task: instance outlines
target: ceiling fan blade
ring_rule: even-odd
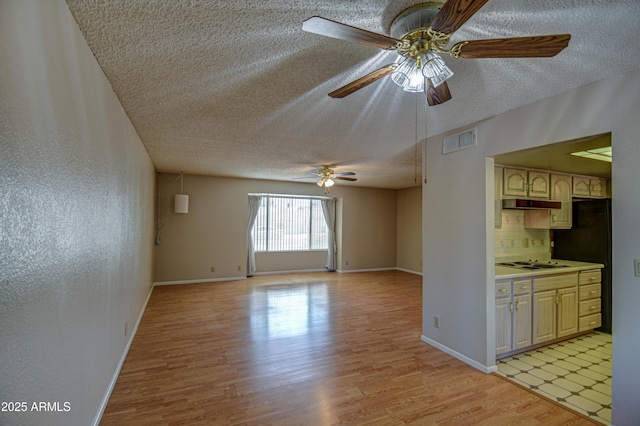
[[[425,79],[427,84],[426,88],[425,93],[429,106],[433,106],[441,104],[451,99],[452,97],[449,90],[448,86],[446,82],[444,82],[436,87],[433,86],[430,79]]]
[[[342,98],[368,85],[393,72],[394,70],[393,64],[389,64],[362,77],[328,94],[333,98]]]
[[[354,172],[342,172],[340,173],[336,173],[333,175],[338,176],[355,176],[356,173]]]
[[[443,7],[441,9],[436,15],[431,23],[432,29],[445,34],[450,34],[456,31],[461,26],[489,0],[447,0]]]
[[[336,176],[332,179],[338,180],[353,181],[357,181],[357,179],[356,178],[346,177]]]
[[[325,36],[359,43],[383,49],[390,49],[394,47],[398,41],[391,37],[344,24],[324,18],[318,16],[314,16],[302,22],[302,29],[305,31]]]
[[[554,56],[568,46],[571,34],[557,34],[551,35],[510,38],[476,40],[458,43],[460,47],[459,57],[464,58],[507,58],[530,57],[550,57]],[[451,50],[455,50],[455,45]]]

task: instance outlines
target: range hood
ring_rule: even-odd
[[[516,198],[511,199],[502,199],[502,209],[520,209],[524,210],[529,209],[561,209],[561,201],[534,199]]]

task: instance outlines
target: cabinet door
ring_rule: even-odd
[[[594,197],[606,197],[606,180],[597,178],[589,178],[590,186],[590,195]]]
[[[557,201],[561,201],[562,205],[561,210],[550,210],[550,227],[557,229],[568,229],[572,227],[572,183],[571,176],[552,174],[550,178],[551,182],[551,199]]]
[[[540,172],[532,171],[528,171],[528,177],[527,181],[528,195],[529,197],[542,198],[548,199],[550,194],[549,173]]]
[[[520,349],[531,345],[532,335],[531,321],[532,315],[532,310],[531,305],[532,299],[531,294],[528,294],[514,297],[513,326],[513,349]]]
[[[572,194],[575,196],[587,196],[587,197],[591,195],[590,186],[590,179],[587,177],[573,176],[572,183]]]
[[[556,289],[534,293],[533,300],[533,344],[536,344],[555,339],[556,337]]]
[[[557,337],[562,337],[574,334],[578,332],[578,291],[577,287],[557,289],[558,294],[557,333]]]
[[[512,333],[511,324],[511,298],[496,298],[495,305],[496,343],[496,353],[497,355],[511,350],[511,337]]]
[[[527,196],[527,171],[522,169],[504,168],[503,173],[503,194],[513,196]]]

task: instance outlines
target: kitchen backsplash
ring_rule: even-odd
[[[550,259],[550,232],[547,230],[524,229],[524,210],[502,210],[502,227],[495,230],[495,253],[496,261],[518,258],[519,259],[546,260]]]

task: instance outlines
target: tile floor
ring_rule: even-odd
[[[546,397],[605,424],[611,424],[611,374],[612,340],[609,334],[595,332],[590,334],[554,344],[531,351],[498,360],[497,365],[499,374]]]

